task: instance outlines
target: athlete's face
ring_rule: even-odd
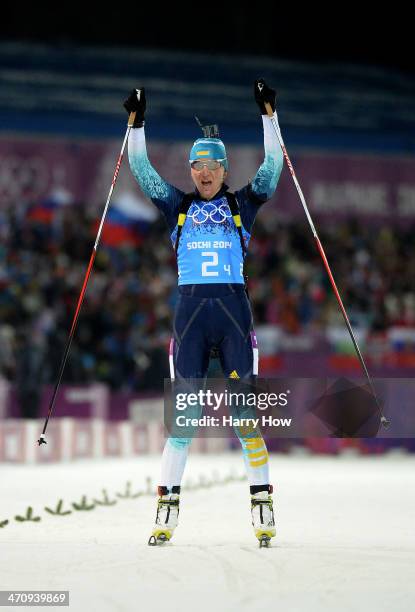
[[[204,163],[202,170],[197,170],[191,167],[191,173],[192,179],[201,196],[208,200],[212,199],[218,192],[222,186],[227,173],[221,164],[216,170],[209,170],[207,166]]]

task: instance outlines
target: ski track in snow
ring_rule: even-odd
[[[180,519],[173,541],[162,547],[149,547],[147,543],[155,515],[155,495],[145,495],[135,499],[121,500],[115,505],[59,517],[51,516],[44,511],[44,506],[55,507],[60,497],[64,500],[63,510],[67,510],[85,494],[88,500],[101,499],[104,487],[111,499],[124,490],[126,481],[132,481],[132,491],[148,489],[147,477],[151,477],[154,489],[158,479],[160,457],[145,456],[126,460],[117,459],[38,466],[0,465],[0,521],[9,519],[10,523],[0,531],[0,590],[69,590],[71,611],[129,612],[144,609],[194,611],[264,610],[271,606],[284,611],[382,611],[404,612],[412,610],[415,593],[415,456],[395,454],[374,457],[343,456],[329,457],[298,454],[271,456],[271,473],[275,488],[274,500],[278,533],[270,549],[260,549],[253,535],[247,481],[240,481],[182,493]],[[184,481],[198,481],[200,474],[210,479],[215,472],[223,479],[230,473],[244,474],[242,455],[236,452],[218,456],[190,454]],[[29,504],[42,520],[37,523],[18,523],[14,519],[15,514],[24,514]]]

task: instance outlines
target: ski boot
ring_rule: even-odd
[[[180,486],[174,486],[171,490],[171,493],[167,487],[158,487],[158,491],[159,497],[157,505],[157,512],[155,524],[152,533],[148,542],[149,545],[154,546],[167,542],[172,538],[174,530],[177,526],[178,522],[179,508],[179,502]]]
[[[263,486],[251,486],[251,504],[252,524],[254,528],[255,535],[258,539],[260,548],[265,547],[269,547],[271,539],[276,535],[273,508],[273,501],[271,496],[272,490],[272,485],[267,485],[266,491]],[[258,491],[259,488],[263,490]]]

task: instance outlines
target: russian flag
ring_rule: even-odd
[[[125,245],[135,247],[140,245],[147,230],[149,225],[157,218],[158,214],[156,209],[149,206],[130,192],[123,192],[110,206],[103,229],[101,239],[104,245],[112,247],[117,247]],[[99,225],[99,221],[96,222],[96,229]]]
[[[55,214],[58,209],[72,203],[73,199],[71,193],[62,188],[59,188],[54,190],[43,200],[39,203],[32,206],[28,209],[27,218],[30,221],[36,222],[45,225],[51,225],[54,219]]]

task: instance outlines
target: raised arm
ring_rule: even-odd
[[[237,197],[241,212],[241,217],[242,223],[245,229],[250,232],[256,215],[260,206],[272,197],[276,189],[279,180],[283,165],[283,156],[282,151],[270,119],[267,114],[264,103],[269,101],[276,116],[275,105],[275,101],[276,95],[274,90],[268,87],[262,79],[255,81],[254,87],[255,99],[261,111],[264,134],[264,149],[265,153],[264,160],[251,183],[235,193]]]
[[[261,111],[264,133],[264,145],[265,157],[252,182],[251,187],[254,194],[261,200],[265,201],[271,198],[275,191],[281,172],[283,164],[283,156],[282,151],[270,119],[267,114],[264,103],[269,101],[276,117],[276,105],[275,101],[276,95],[274,90],[268,87],[264,81],[261,79],[254,82],[254,87],[255,99]]]
[[[136,115],[135,121],[129,137],[128,148],[130,167],[133,174],[143,192],[157,207],[165,216],[171,230],[173,230],[177,222],[178,209],[183,197],[184,193],[163,179],[153,167],[148,157],[145,138],[144,119],[144,114],[146,107],[145,91],[143,87],[140,89],[132,90],[128,99],[125,101],[124,106],[129,113],[135,111]]]

